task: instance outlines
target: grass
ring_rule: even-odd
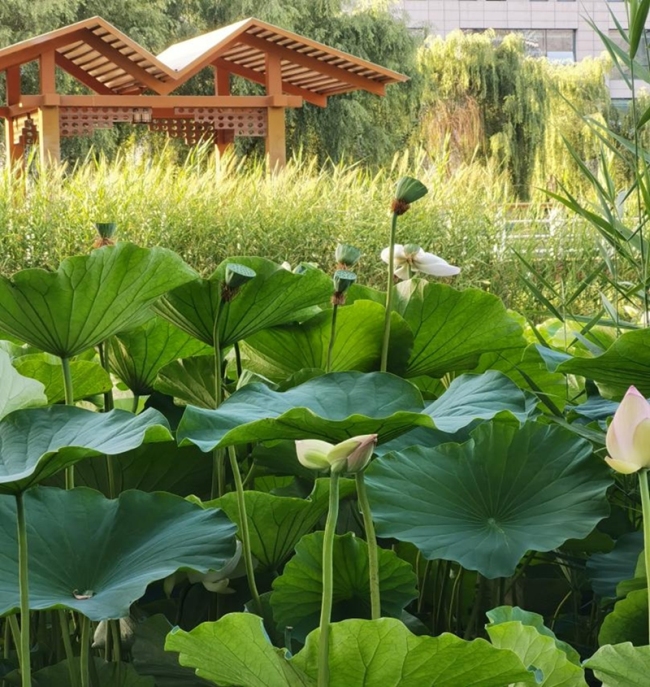
[[[452,170],[444,157],[424,165],[424,159],[396,158],[391,168],[375,173],[357,166],[332,166],[322,170],[311,160],[292,160],[283,173],[269,177],[261,164],[245,166],[231,158],[218,165],[206,149],[196,150],[184,163],[177,163],[170,147],[150,158],[134,149],[123,153],[113,162],[89,160],[71,170],[63,168],[32,171],[21,176],[6,169],[0,174],[0,273],[7,275],[25,267],[56,267],[64,257],[91,249],[95,221],[117,221],[119,238],[147,246],[160,245],[174,250],[206,276],[226,257],[256,254],[294,265],[301,261],[313,262],[325,269],[332,267],[334,247],[339,240],[360,247],[364,254],[358,270],[360,282],[382,287],[386,271],[378,256],[388,239],[389,220],[388,209],[396,180],[405,173],[419,177],[431,191],[399,220],[398,242],[417,244],[462,267],[462,274],[453,281],[458,287],[481,287],[503,298],[508,306],[541,317],[540,307],[519,280],[521,266],[511,250],[515,247],[545,278],[569,292],[592,267],[596,249],[591,231],[553,208],[552,232],[548,231],[548,208],[538,203],[523,207],[513,206],[506,176],[493,167],[472,164]],[[598,297],[593,288],[584,293],[585,306]]]

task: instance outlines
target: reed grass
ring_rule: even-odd
[[[388,209],[396,180],[405,173],[419,177],[431,190],[400,221],[398,243],[415,243],[462,267],[462,274],[453,281],[460,287],[476,286],[501,296],[508,306],[534,314],[539,308],[519,280],[520,266],[511,249],[515,248],[552,282],[566,282],[568,292],[590,268],[597,252],[590,230],[553,208],[553,232],[549,232],[547,207],[542,194],[531,205],[515,206],[507,176],[493,166],[475,163],[453,167],[444,152],[435,158],[397,156],[390,167],[376,173],[355,165],[318,166],[314,160],[294,158],[282,173],[269,176],[261,163],[246,163],[231,157],[217,162],[206,147],[195,149],[185,161],[178,162],[171,146],[150,155],[133,146],[122,151],[113,161],[89,158],[72,169],[63,167],[40,170],[34,164],[23,175],[6,168],[0,174],[0,273],[7,275],[25,267],[56,267],[64,257],[89,250],[93,242],[95,221],[117,221],[119,238],[147,246],[160,245],[174,250],[206,276],[225,258],[240,255],[260,255],[293,264],[308,260],[327,270],[332,264],[335,245],[339,240],[360,247],[364,254],[358,270],[361,282],[381,287],[384,269],[378,255],[388,241]],[[583,299],[595,299],[597,294],[588,288]]]

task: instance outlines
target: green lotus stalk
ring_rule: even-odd
[[[378,620],[381,616],[381,604],[379,578],[378,548],[375,531],[364,479],[364,472],[362,471],[357,473],[355,477],[358,501],[362,513],[368,550],[369,568],[369,578],[371,609],[371,620]]]
[[[424,196],[429,191],[422,183],[411,177],[402,177],[397,184],[395,195],[391,205],[392,215],[389,247],[388,266],[388,275],[386,299],[386,309],[380,368],[382,372],[387,371],[388,355],[390,340],[391,317],[393,298],[393,283],[395,271],[395,253],[397,218],[407,212],[411,204]]]
[[[16,503],[19,562],[19,582],[21,627],[20,634],[20,667],[22,687],[31,687],[30,625],[29,589],[28,572],[28,549],[27,534],[23,494],[18,492],[15,497]]]
[[[338,309],[338,304],[334,304],[332,310],[332,317],[330,333],[330,337],[327,354],[326,367],[326,371],[327,373],[331,372],[332,358],[333,351],[336,335],[336,325]]]
[[[81,620],[82,631],[81,636],[80,665],[81,683],[81,687],[90,687],[90,656],[91,626],[90,621],[87,617],[82,615]]]
[[[61,357],[64,386],[65,405],[74,405],[74,394],[73,385],[70,367],[70,360],[66,357]],[[74,466],[68,466],[65,471],[65,488],[70,489],[74,488]]]
[[[380,367],[380,371],[387,372],[388,354],[390,341],[391,325],[391,317],[393,297],[393,290],[395,259],[394,249],[396,237],[397,218],[398,214],[394,211],[392,215],[389,250],[388,274],[386,300],[385,307],[386,308]]]
[[[116,490],[114,457],[105,455],[108,479],[108,495],[111,499],[116,498],[117,494]],[[98,347],[101,365],[110,377],[110,368],[108,358],[108,341],[100,343]],[[104,412],[109,412],[114,409],[114,402],[112,386],[108,391],[104,393]]]
[[[323,538],[322,575],[323,593],[320,620],[320,630],[318,656],[318,674],[317,687],[329,687],[329,635],[333,598],[333,555],[334,539],[339,507],[339,473],[331,471],[330,478],[329,509]]]
[[[221,376],[222,366],[222,360],[219,329],[221,308],[221,299],[217,301],[213,327],[214,369],[214,387],[215,409],[220,406],[222,399],[222,380]],[[225,489],[225,457],[222,450],[215,448],[213,451],[213,466],[211,490],[211,499],[223,496]]]
[[[70,632],[68,622],[67,611],[61,609],[56,612],[59,618],[63,644],[68,666],[70,680],[70,684],[74,687],[78,687],[79,681],[78,677],[79,677],[74,664],[74,655],[70,638]]]
[[[258,615],[262,616],[262,606],[260,596],[256,584],[250,540],[250,535],[242,480],[237,459],[236,451],[234,446],[228,446],[229,460],[235,483],[240,524],[240,532],[245,566],[247,578],[255,610]]]
[[[641,496],[643,519],[644,547],[644,554],[646,574],[646,578],[648,589],[650,589],[650,492],[648,482],[648,470],[644,469],[639,472],[639,481]],[[648,610],[648,626],[650,635],[650,604]]]

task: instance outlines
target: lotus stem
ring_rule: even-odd
[[[65,404],[70,406],[74,406],[74,393],[69,359],[66,357],[61,357],[64,386]],[[65,469],[65,488],[68,490],[74,488],[74,466],[72,465]]]
[[[323,593],[320,620],[320,628],[318,662],[318,674],[317,687],[329,687],[329,635],[331,615],[333,600],[333,554],[334,540],[339,508],[339,473],[330,473],[329,509],[323,538],[322,573]]]
[[[245,567],[249,586],[255,610],[258,615],[262,616],[262,606],[260,597],[255,580],[253,562],[250,541],[250,537],[244,493],[242,480],[237,459],[236,451],[234,446],[228,446],[228,452],[235,483],[240,524],[240,532],[242,543]]]
[[[387,290],[386,299],[386,307],[383,342],[382,346],[380,370],[383,372],[387,372],[388,354],[390,341],[391,325],[391,316],[393,296],[393,288],[394,266],[395,259],[394,252],[396,233],[397,219],[398,215],[393,211],[391,224],[389,257]]]
[[[329,344],[327,353],[326,370],[327,373],[331,372],[332,356],[335,342],[336,334],[336,327],[338,308],[338,304],[334,303],[332,310],[332,317],[330,335]]]
[[[81,687],[90,687],[90,620],[85,616],[81,614],[81,625],[82,629],[81,636],[80,665],[81,683]]]
[[[15,495],[16,503],[19,563],[20,611],[21,628],[20,635],[20,662],[22,687],[31,687],[30,626],[29,599],[28,560],[28,549],[27,534],[23,494],[19,492]]]
[[[67,661],[70,679],[72,687],[77,687],[79,683],[77,671],[75,670],[74,661],[74,655],[70,638],[70,632],[66,610],[58,610],[57,612],[59,620],[64,648]]]
[[[13,639],[17,655],[20,663],[22,663],[21,642],[21,634],[19,625],[17,620],[17,616],[15,614],[7,617],[7,618]]]
[[[241,378],[243,371],[240,346],[238,342],[235,342],[233,348],[234,346],[235,357],[236,363],[237,377],[238,381]]]
[[[112,456],[105,455],[109,486],[108,491],[108,495],[110,499],[116,498],[114,460]],[[102,367],[110,377],[110,369],[108,361],[107,341],[98,345],[100,360]],[[104,412],[111,412],[114,408],[114,401],[112,388],[104,394]]]
[[[213,355],[214,365],[214,408],[217,409],[221,404],[223,392],[222,387],[222,354],[220,345],[219,324],[221,309],[221,301],[218,300],[213,327],[213,345],[214,351]],[[225,457],[222,450],[215,448],[213,451],[213,465],[211,489],[211,500],[224,495],[225,491]]]
[[[114,662],[121,664],[121,645],[120,620],[108,620],[109,627],[113,640],[113,653],[112,657]],[[107,631],[107,636],[109,634]]]
[[[140,397],[138,394],[134,394],[132,404],[132,412],[134,415],[137,414],[139,405]]]
[[[371,620],[378,620],[381,616],[381,602],[380,597],[379,574],[378,549],[374,526],[364,478],[364,471],[355,474],[356,486],[359,505],[362,513],[368,551],[370,596],[371,604]]]
[[[650,591],[650,492],[648,484],[648,469],[642,469],[639,473],[639,481],[641,496],[643,520],[644,546],[644,553],[646,572],[646,580],[648,584],[648,588]],[[650,603],[648,609],[648,619],[649,637],[650,635]]]

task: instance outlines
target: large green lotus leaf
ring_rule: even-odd
[[[295,637],[301,639],[318,626],[323,593],[322,578],[323,532],[319,531],[303,537],[296,547],[296,555],[286,564],[282,575],[273,581],[273,591],[270,600],[274,618],[280,631],[292,626]],[[370,619],[370,596],[367,543],[351,533],[334,537],[334,568],[332,620],[337,621],[353,617]],[[379,549],[379,577],[382,616],[399,617],[405,606],[417,597],[417,578],[410,564],[400,558],[391,550]]]
[[[183,496],[195,495],[201,498],[209,498],[212,472],[212,461],[202,452],[194,446],[179,448],[174,441],[144,445],[121,454],[112,463],[116,493],[132,489],[148,492],[163,491]],[[109,483],[106,460],[88,460],[75,464],[75,484],[95,489],[109,497]],[[64,487],[63,474],[60,473],[47,483]]]
[[[4,351],[0,349],[0,420],[4,417],[15,410],[46,405],[47,401],[44,385],[38,381],[20,373],[12,365],[10,356]]]
[[[306,314],[313,314],[309,309],[327,302],[332,292],[332,279],[319,270],[309,269],[301,274],[296,274],[282,268],[272,261],[255,257],[236,257],[224,261],[209,279],[199,279],[173,290],[155,305],[156,312],[196,338],[209,345],[213,345],[213,330],[227,264],[237,263],[248,267],[256,271],[256,277],[242,286],[231,301],[221,305],[220,324],[220,346],[227,346],[269,327],[303,319]]]
[[[321,478],[316,480],[311,495],[306,499],[275,495],[258,491],[246,491],[244,495],[251,542],[251,548],[262,569],[274,570],[291,555],[296,545],[304,535],[311,531],[328,509],[329,489],[329,479]],[[204,505],[221,507],[232,521],[239,525],[240,519],[236,493],[232,492]],[[340,496],[343,498],[355,492],[354,481],[345,480],[341,483]]]
[[[67,491],[55,488],[37,486],[24,494],[28,539],[30,608],[37,610],[56,608],[73,609],[96,621],[127,616],[131,604],[141,597],[150,583],[164,578],[180,569],[195,570],[203,573],[221,569],[235,554],[235,526],[218,509],[206,510],[172,494],[128,491],[111,501],[99,493],[83,487]],[[0,600],[0,615],[19,609],[18,556],[15,498],[2,496],[0,500]]]
[[[601,626],[598,638],[599,645],[616,644],[629,641],[636,646],[646,646],[649,641],[648,618],[648,592],[646,588],[632,591],[624,598],[616,603],[613,610],[606,616]]]
[[[535,671],[537,684],[541,687],[587,687],[584,669],[569,660],[565,652],[558,648],[554,639],[539,632],[535,627],[523,624],[517,620],[498,624],[487,625],[487,631],[493,645],[500,649],[513,651],[528,668]]]
[[[420,279],[411,279],[396,286],[396,309],[416,335],[409,360],[407,376],[412,377],[423,375],[440,377],[449,372],[470,370],[476,367],[482,354],[524,348],[526,344],[521,326],[515,317],[509,314],[502,302],[495,296],[476,289],[468,289],[461,292],[447,285],[427,282]]]
[[[607,553],[598,553],[591,556],[588,560],[586,566],[586,571],[594,592],[602,597],[617,598],[616,588],[622,581],[634,578],[636,565],[643,548],[643,532],[632,532],[624,534],[618,538],[613,550]]]
[[[531,399],[507,376],[497,371],[490,371],[479,375],[463,375],[453,380],[448,389],[435,401],[425,408],[424,413],[432,417],[437,430],[449,433],[454,433],[464,428],[477,419],[488,420],[503,412],[509,412],[523,423],[534,414],[536,409],[536,399]]]
[[[549,370],[535,345],[528,345],[525,349],[519,349],[515,348],[504,351],[487,353],[481,356],[478,366],[472,371],[478,373],[490,370],[497,370],[505,374],[523,389],[543,394],[559,409],[563,409],[567,402],[567,383],[566,376]]]
[[[107,662],[97,657],[93,657],[95,673],[97,677],[96,687],[158,687],[152,678],[139,675],[129,663],[120,664]],[[70,684],[68,661],[65,660],[59,663],[37,671],[32,676],[31,687],[61,687]],[[8,685],[21,685],[20,673],[16,671],[5,678]],[[75,672],[79,674],[80,659],[76,657],[73,664]]]
[[[145,442],[169,441],[171,437],[167,420],[157,411],[150,409],[136,416],[125,411],[115,410],[108,413],[98,413],[70,406],[53,406],[48,408],[27,409],[14,412],[0,421],[0,493],[17,493],[51,476],[84,458],[101,455],[116,455],[133,449]]]
[[[433,427],[433,422],[429,416],[422,414],[423,402],[419,391],[407,381],[387,373],[344,372],[323,375],[285,392],[276,392],[259,383],[248,385],[236,392],[216,410],[207,410],[188,406],[179,425],[177,437],[181,444],[192,442],[204,451],[209,451],[216,447],[278,439],[295,439],[316,438],[334,442],[342,441],[352,436],[375,433],[379,435],[379,441],[386,441],[417,425]]]
[[[504,623],[518,622],[526,626],[530,626],[539,634],[552,638],[557,648],[564,652],[571,663],[579,666],[581,661],[579,653],[567,643],[557,639],[553,631],[548,628],[544,625],[544,618],[539,614],[527,611],[518,607],[505,606],[501,606],[486,612],[492,626]]]
[[[201,355],[171,362],[160,369],[153,385],[156,391],[172,397],[186,404],[206,409],[214,409],[216,404],[215,385],[215,364],[213,355]]]
[[[449,559],[491,578],[513,575],[522,555],[528,550],[547,551],[556,548],[570,538],[583,538],[610,512],[605,492],[612,482],[607,466],[593,456],[590,444],[562,427],[529,422],[522,427],[497,421],[483,423],[472,431],[470,440],[462,444],[445,444],[432,448],[415,447],[380,457],[371,464],[366,473],[369,496],[378,535],[413,543],[427,559]]]
[[[585,661],[584,666],[594,671],[596,678],[601,681],[604,687],[639,687],[645,684],[650,672],[650,646],[635,647],[630,642],[613,645],[602,646],[589,660]]]
[[[196,273],[173,252],[161,248],[145,249],[125,242],[92,251],[89,255],[75,256],[63,261],[55,273],[40,269],[29,269],[17,272],[11,279],[0,277],[0,327],[21,340],[60,357],[71,357],[101,342],[122,329],[167,291],[196,278]]]
[[[512,651],[499,649],[481,639],[468,642],[448,633],[435,637],[413,635],[400,621],[388,617],[376,621],[360,620],[348,620],[331,625],[330,634],[330,687],[504,687],[515,683],[519,687],[536,685],[535,677]],[[319,629],[309,635],[305,648],[291,661],[293,666],[301,669],[314,680],[317,674]]]
[[[179,665],[177,658],[174,654],[164,650],[166,637],[172,629],[172,626],[164,615],[158,614],[137,625],[135,629],[135,640],[130,652],[133,658],[133,666],[140,675],[149,676],[154,679],[156,687],[204,687],[213,684],[196,676],[193,670]]]
[[[327,356],[331,333],[332,309],[327,309],[304,322],[265,330],[247,338],[244,350],[247,360],[246,367],[273,381],[281,381],[303,369],[327,369]],[[385,307],[371,301],[363,300],[338,309],[335,342],[332,352],[331,371],[357,370],[367,372],[379,369],[385,316]],[[398,313],[393,313],[389,354],[389,371],[399,374],[405,370],[414,335]]]
[[[109,363],[112,370],[127,386],[135,395],[149,395],[153,390],[153,384],[160,369],[176,360],[196,355],[211,353],[212,349],[166,320],[158,317],[153,317],[142,325],[119,333],[109,340],[108,349]]]
[[[315,682],[286,660],[284,651],[273,647],[264,629],[262,619],[254,614],[244,613],[232,613],[223,617],[217,622],[201,624],[188,633],[177,627],[168,635],[165,645],[165,650],[179,653],[179,662],[181,666],[193,668],[198,676],[222,687],[315,687]]]
[[[62,366],[60,359],[51,360],[49,354],[40,353],[23,356],[14,360],[14,366],[21,374],[39,381],[45,386],[45,391],[49,405],[65,401],[65,393]],[[113,386],[109,375],[103,367],[97,363],[83,360],[74,360],[69,363],[73,389],[74,401],[109,391]]]
[[[576,374],[595,381],[599,386],[605,395],[621,398],[630,386],[634,384],[645,397],[650,397],[650,328],[623,333],[606,352],[599,356],[591,358],[582,358],[574,357],[563,362],[557,366],[557,371],[566,374]]]

